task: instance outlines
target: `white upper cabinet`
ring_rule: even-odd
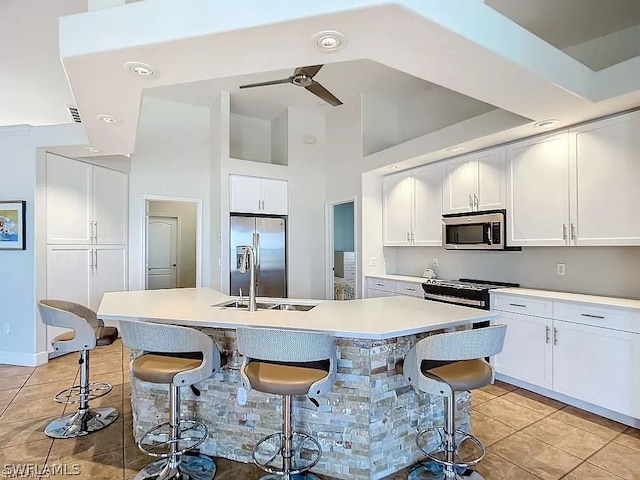
[[[383,214],[384,246],[405,246],[409,245],[424,246],[442,246],[442,184],[443,168],[441,164],[431,164],[411,170],[385,176],[383,180],[383,193],[384,197]]]
[[[47,236],[47,244],[92,244],[93,219],[91,215],[92,181],[92,165],[54,155],[47,154],[46,171]]]
[[[94,224],[93,228],[94,244],[126,244],[127,240],[128,187],[127,175],[119,172],[94,166],[93,171],[93,214]]]
[[[125,173],[119,172],[47,153],[46,179],[47,243],[63,245],[106,244],[127,244],[128,195],[128,179]]]
[[[556,134],[536,138],[510,145],[506,150],[508,167],[507,172],[508,205],[507,210],[509,244],[515,246],[540,245],[567,245],[570,227],[569,216],[569,167],[568,134],[563,132]]]
[[[230,212],[237,212],[263,214],[288,215],[288,184],[286,180],[271,179],[238,175],[230,175]]]
[[[411,244],[411,236],[413,213],[413,179],[411,175],[411,171],[404,171],[383,177],[383,193],[384,197],[383,216],[384,245],[389,246],[402,246]]]
[[[640,111],[627,115],[615,117],[583,126],[570,131],[572,156],[575,160],[575,201],[572,207],[572,216],[574,223],[573,239],[576,245],[640,245],[640,215],[638,211],[640,204]]]
[[[444,179],[443,196],[443,207],[445,213],[457,213],[500,209],[504,208],[505,200],[505,181],[504,148],[501,147],[466,156],[447,162],[447,171]]]
[[[412,236],[413,244],[417,246],[442,246],[442,181],[444,170],[442,164],[432,164],[412,170],[413,184],[413,219]]]

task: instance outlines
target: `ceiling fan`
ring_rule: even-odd
[[[241,89],[280,84],[291,83],[296,86],[303,87],[312,93],[333,106],[337,106],[342,105],[342,102],[319,83],[312,79],[324,65],[315,65],[313,66],[299,67],[295,69],[294,74],[289,77],[277,80],[243,85],[239,87]]]

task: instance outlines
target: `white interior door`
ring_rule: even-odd
[[[147,272],[147,290],[158,289],[177,288],[177,252],[178,234],[177,217],[171,217],[149,216],[148,225]]]

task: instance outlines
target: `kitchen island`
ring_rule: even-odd
[[[415,444],[415,435],[419,429],[443,422],[443,400],[418,393],[395,371],[395,364],[420,338],[443,330],[493,319],[496,315],[486,311],[399,296],[342,302],[286,299],[287,304],[317,305],[307,311],[259,310],[255,312],[217,306],[235,298],[207,288],[111,293],[105,294],[98,311],[98,317],[104,320],[130,320],[160,322],[197,328],[212,336],[222,350],[233,352],[235,348],[235,329],[240,326],[256,326],[325,332],[335,337],[338,354],[338,372],[334,387],[316,408],[305,396],[296,398],[294,414],[296,428],[317,438],[324,449],[322,459],[312,471],[339,478],[360,480],[381,478],[414,463],[423,456]],[[182,404],[183,417],[198,417],[210,428],[210,436],[201,448],[204,453],[250,463],[252,446],[261,438],[280,429],[280,397],[251,390],[245,405],[238,393],[241,382],[235,361],[197,386],[202,395],[196,396],[188,389],[183,389]],[[131,396],[135,435],[138,439],[148,428],[167,419],[167,388],[131,378]],[[464,429],[469,427],[470,405],[469,393],[462,393],[457,400],[458,425]]]

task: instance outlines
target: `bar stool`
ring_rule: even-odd
[[[473,390],[494,382],[494,370],[483,358],[497,354],[502,350],[507,325],[497,325],[484,328],[433,335],[420,340],[409,351],[403,361],[398,362],[397,369],[416,390],[432,395],[445,397],[445,427],[433,427],[424,429],[417,434],[416,443],[430,461],[435,462],[443,468],[442,472],[432,473],[423,465],[413,470],[409,475],[409,480],[437,479],[482,480],[483,476],[469,469],[485,457],[485,448],[477,438],[461,430],[455,429],[455,392]],[[463,460],[459,450],[465,441],[469,441],[479,449],[480,454],[469,460]],[[427,451],[426,446],[430,437],[433,432],[437,432],[441,441],[439,448],[434,452]]]
[[[282,430],[260,440],[253,449],[252,457],[255,464],[270,475],[262,476],[261,480],[302,478],[317,480],[318,477],[307,472],[317,464],[320,459],[322,451],[319,442],[309,435],[293,431],[293,395],[307,395],[314,404],[318,407],[317,397],[324,395],[331,389],[334,383],[337,369],[336,349],[334,339],[326,334],[288,330],[243,327],[237,330],[238,350],[244,357],[241,374],[245,387],[249,390],[253,389],[265,393],[280,395],[282,399]],[[277,450],[267,462],[260,462],[257,457],[260,446],[273,439],[279,440]],[[317,450],[309,454],[309,463],[305,465],[296,465],[296,455],[300,458],[305,442],[311,442]],[[279,455],[282,459],[281,467],[276,466],[272,463]],[[294,438],[300,439],[298,446],[294,447]]]
[[[97,318],[95,312],[81,305],[61,300],[39,300],[38,306],[43,322],[47,325],[72,329],[73,331],[59,335],[53,339],[52,345],[56,352],[65,353],[80,352],[80,384],[61,391],[53,399],[59,403],[79,405],[77,411],[54,420],[47,425],[44,433],[49,437],[59,439],[80,437],[107,427],[118,418],[119,412],[112,407],[89,408],[89,402],[107,394],[113,389],[109,383],[89,381],[89,351],[97,347],[108,346],[118,339],[118,330],[114,327],[105,327],[103,322]]]
[[[131,366],[133,376],[140,380],[153,383],[169,385],[169,421],[153,427],[138,442],[139,449],[148,455],[160,459],[148,465],[135,476],[134,480],[150,479],[159,480],[179,479],[210,480],[215,476],[216,465],[210,457],[193,451],[206,440],[208,433],[207,425],[195,420],[180,420],[180,387],[190,386],[207,378],[221,368],[221,358],[219,349],[209,336],[197,330],[191,328],[160,324],[142,321],[122,321],[120,327],[124,344],[131,349],[148,351],[133,360]]]

